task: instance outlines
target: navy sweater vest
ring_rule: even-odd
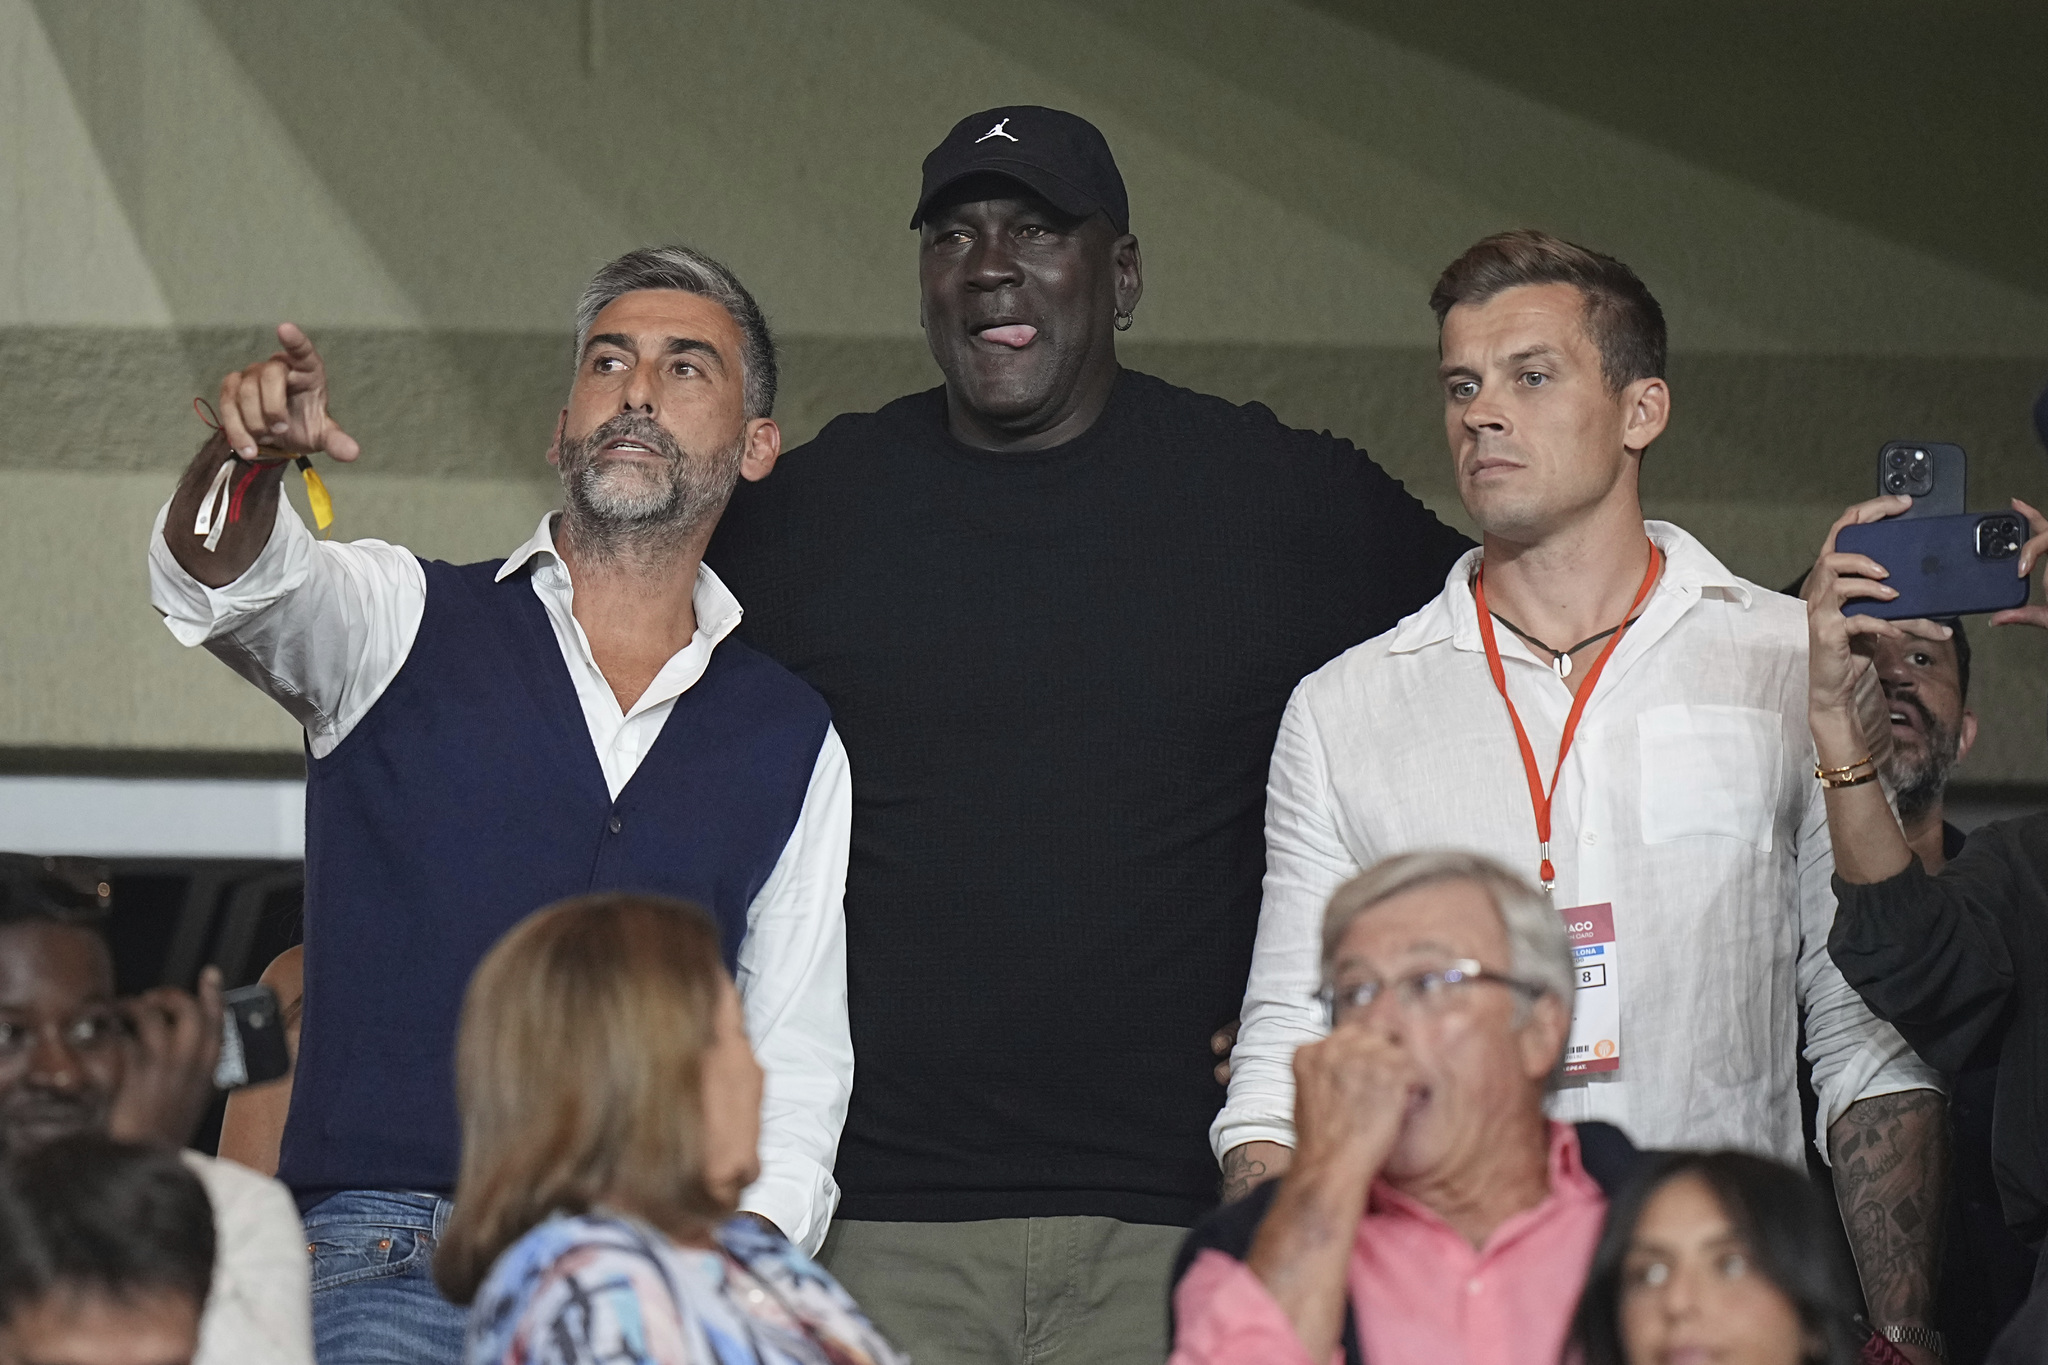
[[[335,750],[307,765],[305,997],[301,1045],[279,1172],[303,1206],[340,1189],[452,1191],[460,1157],[452,1056],[463,990],[483,954],[528,912],[565,896],[606,889],[639,889],[694,900],[717,918],[726,968],[734,968],[750,905],[772,872],[799,817],[830,717],[819,695],[779,665],[730,637],[716,647],[703,678],[678,697],[661,732],[615,803],[610,797],[562,651],[526,571],[494,582],[501,561],[461,566],[427,560],[425,613],[410,654],[386,692]]]

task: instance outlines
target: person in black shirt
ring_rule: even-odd
[[[1887,599],[1884,568],[1865,556],[1835,552],[1832,537],[1808,584],[1810,652],[1810,719],[1826,798],[1839,907],[1829,940],[1829,953],[1850,985],[1930,1063],[1953,1074],[1996,1058],[1996,1087],[1991,1128],[1991,1161],[2006,1223],[2024,1243],[2038,1248],[2048,1226],[2048,986],[2048,812],[1991,822],[1953,850],[1906,782],[1900,782],[1900,809],[1914,827],[1910,837],[1873,778],[1880,763],[1891,776],[1906,776],[1900,764],[1880,754],[1887,737],[1911,754],[1921,746],[1924,716],[1900,706],[1895,679],[1884,677],[1890,736],[1876,734],[1881,723],[1858,714],[1857,683],[1876,657],[1896,651],[1935,653],[1951,636],[1950,628],[1933,622],[1889,622],[1841,611],[1848,601]],[[2015,565],[2023,577],[2048,554],[2048,517],[2016,500],[2034,532]],[[2034,605],[1997,613],[1991,623],[2048,626],[2048,606]],[[1904,509],[1905,498],[1861,503],[1842,519],[1868,522]],[[2015,1330],[2043,1300],[2038,1272],[2035,1293]]]
[[[1265,774],[1283,706],[1300,677],[1431,600],[1468,543],[1346,440],[1286,428],[1263,406],[1238,406],[1119,367],[1114,342],[1142,298],[1141,260],[1120,175],[1100,133],[1075,115],[1013,106],[964,119],[927,160],[918,211],[923,324],[945,385],[833,423],[733,501],[707,556],[746,607],[742,633],[825,695],[851,756],[855,814],[846,897],[855,1088],[835,1174],[844,1196],[822,1259],[913,1357],[957,1362],[1162,1360],[1166,1283],[1181,1232],[1215,1202],[1218,1174],[1205,1134],[1224,1094],[1211,1072],[1210,1035],[1236,1017],[1260,905]]]
[[[2035,1271],[2037,1254],[2006,1227],[1997,1190],[1992,1150],[1992,1123],[2000,1041],[1992,1036],[1947,1076],[1951,1156],[1943,1253],[1935,1318],[1947,1340],[1949,1365],[1977,1365],[2025,1298]],[[1906,840],[1927,873],[1938,873],[1962,852],[1968,837],[1945,817],[1945,790],[1951,769],[1972,747],[1978,727],[1967,705],[1971,655],[1969,639],[1961,618],[1944,621],[1953,633],[1947,642],[1918,639],[1876,641],[1871,656],[1888,706],[1893,748],[1883,766]]]
[[[1950,1128],[1950,1162],[1944,1237],[1935,1320],[1946,1339],[1949,1365],[1977,1365],[2026,1297],[2036,1267],[2036,1253],[2007,1228],[1999,1203],[1992,1154],[1992,1121],[1999,1047],[1994,1035],[1947,1075]],[[1964,831],[1945,820],[1945,795],[1950,773],[1973,746],[1978,724],[1968,705],[1971,653],[1969,638],[1960,617],[1942,621],[1953,632],[1946,641],[1917,638],[1876,640],[1870,656],[1887,705],[1892,746],[1880,769],[1894,796],[1903,836],[1926,873],[1936,874],[1960,854],[1967,841]]]

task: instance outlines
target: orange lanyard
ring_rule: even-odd
[[[1610,638],[1578,688],[1561,735],[1556,763],[1546,792],[1534,751],[1507,687],[1503,666],[1485,593],[1483,558],[1474,586],[1479,625],[1491,677],[1504,702],[1517,739],[1530,792],[1540,846],[1540,877],[1546,893],[1554,888],[1555,873],[1551,858],[1552,804],[1562,768],[1584,710],[1611,655],[1656,582],[1663,561],[1658,547],[1651,541],[1648,568],[1634,600],[1624,616],[1624,623]]]

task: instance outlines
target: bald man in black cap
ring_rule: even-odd
[[[1166,1283],[1181,1232],[1215,1202],[1219,1175],[1205,1135],[1223,1097],[1209,1043],[1241,1001],[1262,892],[1264,779],[1281,712],[1298,679],[1432,599],[1467,543],[1346,440],[1287,429],[1267,409],[1198,394],[1120,367],[1114,340],[1138,315],[1144,282],[1123,181],[1102,134],[1074,114],[1020,105],[964,118],[927,159],[916,211],[923,325],[945,385],[833,423],[733,501],[707,557],[747,606],[742,632],[826,696],[851,758],[855,807],[846,907],[855,1086],[835,1173],[844,1195],[822,1257],[898,1345],[928,1362],[1138,1362],[1164,1360]]]

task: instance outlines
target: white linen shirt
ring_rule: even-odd
[[[1739,579],[1676,525],[1645,524],[1667,564],[1638,622],[1626,632],[1589,700],[1556,790],[1552,836],[1557,908],[1612,902],[1621,1003],[1619,1080],[1573,1080],[1550,1097],[1554,1119],[1611,1121],[1646,1148],[1744,1148],[1799,1166],[1802,1134],[1794,1049],[1803,1004],[1824,1158],[1827,1128],[1857,1099],[1938,1085],[1936,1074],[1849,989],[1827,954],[1833,863],[1806,720],[1806,625],[1802,604]],[[1253,1140],[1293,1144],[1293,1049],[1328,1032],[1316,1002],[1324,905],[1340,884],[1393,853],[1452,846],[1491,854],[1534,882],[1540,857],[1531,800],[1514,733],[1485,661],[1470,581],[1480,550],[1454,565],[1440,596],[1389,632],[1348,651],[1301,682],[1285,711],[1269,775],[1264,896],[1226,1104],[1210,1129],[1216,1155]],[[1546,781],[1573,696],[1548,664],[1501,630],[1504,673]]]
[[[314,1365],[310,1307],[310,1262],[301,1220],[289,1191],[278,1181],[230,1161],[187,1150],[180,1153],[185,1165],[201,1180],[211,1205],[216,1244],[212,1283],[200,1324],[199,1346],[192,1365]]]
[[[748,1029],[765,1074],[760,1177],[743,1195],[741,1208],[767,1217],[809,1253],[818,1250],[840,1194],[831,1174],[850,1096],[853,1061],[846,1005],[843,899],[851,826],[851,786],[847,756],[834,727],[824,737],[799,818],[768,881],[752,903],[736,972]],[[168,503],[158,514],[149,547],[152,600],[181,644],[202,645],[280,703],[304,726],[314,758],[331,753],[384,693],[409,655],[426,607],[425,571],[411,551],[378,540],[317,541],[282,496],[272,534],[250,570],[222,589],[207,588],[179,567],[162,534]],[[551,512],[498,571],[501,581],[532,561],[531,586],[546,610],[578,697],[610,794],[615,800],[659,735],[678,697],[701,679],[715,647],[740,623],[741,607],[710,568],[700,565],[692,597],[698,624],[692,641],[670,658],[629,711],[622,711],[575,616],[569,570],[553,546]]]

